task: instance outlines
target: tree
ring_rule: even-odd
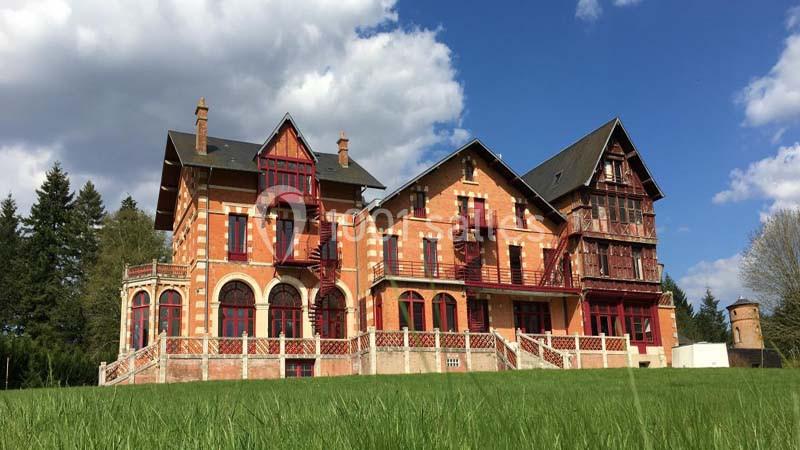
[[[685,293],[667,273],[662,283],[662,292],[671,291],[673,294],[673,301],[675,306],[676,322],[678,335],[690,341],[697,341],[697,331],[695,325],[695,312]]]
[[[709,288],[706,288],[706,293],[701,302],[700,309],[694,320],[696,328],[698,340],[709,342],[729,342],[729,337],[728,322],[724,312],[719,309],[719,301],[714,297]]]
[[[37,198],[31,209],[30,216],[24,221],[29,238],[25,256],[29,277],[26,281],[27,288],[22,323],[25,332],[35,339],[58,340],[67,340],[71,337],[65,335],[66,320],[62,320],[59,314],[73,304],[75,293],[72,288],[74,274],[69,225],[73,199],[67,174],[62,169],[59,163],[55,163],[53,167],[47,172],[45,181],[36,192]]]
[[[87,323],[88,352],[95,357],[115,359],[118,348],[120,311],[120,288],[124,266],[148,263],[154,259],[165,260],[169,256],[164,233],[155,230],[153,226],[153,218],[138,209],[132,199],[128,198],[123,201],[119,210],[107,216],[99,233],[100,250],[97,256],[97,260],[90,271],[83,306]]]
[[[753,235],[749,247],[745,252],[741,268],[742,277],[746,286],[756,293],[762,307],[762,329],[766,342],[775,346],[785,355],[800,359],[800,210],[784,210],[776,213]]]
[[[0,206],[0,261],[5,262],[5,269],[0,272],[0,332],[9,332],[18,328],[19,298],[22,286],[21,281],[22,274],[21,272],[20,257],[22,245],[22,237],[20,227],[20,219],[17,214],[17,207],[15,201],[9,193]]]
[[[98,233],[101,227],[105,212],[101,196],[91,181],[87,181],[76,198],[72,212],[72,223],[77,276],[79,287],[84,282],[89,270],[95,263],[97,256],[99,244]]]

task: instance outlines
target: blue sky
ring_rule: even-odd
[[[519,1],[301,0],[195,0],[137,0],[137,7],[104,0],[4,0],[0,5],[0,143],[0,194],[11,193],[26,214],[49,167],[57,160],[69,171],[74,187],[92,179],[111,210],[129,193],[146,209],[154,209],[167,129],[193,131],[196,100],[203,95],[210,107],[208,127],[212,136],[260,142],[288,110],[316,151],[335,151],[340,129],[348,133],[352,156],[392,189],[474,135],[488,144],[522,173],[616,115],[620,116],[667,197],[656,204],[660,259],[696,302],[708,284],[726,305],[745,292],[738,277],[738,261],[752,231],[778,208],[800,206],[800,148],[797,124],[800,114],[800,10],[797,3],[780,1],[580,0]]]
[[[458,76],[464,85],[466,105],[462,126],[497,150],[519,171],[531,167],[614,116],[619,115],[667,196],[657,203],[657,222],[660,229],[659,257],[673,277],[682,278],[698,263],[730,258],[746,247],[750,233],[759,226],[765,199],[757,198],[720,204],[712,201],[715,194],[728,188],[730,171],[775,154],[778,147],[796,142],[798,129],[785,124],[746,125],[745,105],[738,101],[741,92],[753,79],[767,73],[780,57],[787,34],[785,23],[791,2],[667,1],[642,0],[639,4],[616,7],[605,1],[602,15],[592,22],[576,18],[575,3],[563,1],[515,2],[504,7],[489,8],[481,1],[400,2],[399,9],[406,22],[440,30],[438,38],[454,50]],[[735,289],[724,289],[723,304],[734,300]],[[702,282],[687,279],[695,296]],[[772,139],[785,127],[780,139]]]

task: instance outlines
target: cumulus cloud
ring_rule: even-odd
[[[35,191],[45,179],[46,171],[55,161],[56,156],[60,150],[60,146],[56,144],[48,146],[29,146],[22,143],[8,145],[0,145],[0,170],[4,171],[0,181],[0,197],[5,198],[10,192],[16,200],[20,211],[27,211],[35,199]]]
[[[345,130],[351,140],[351,154],[387,185],[396,184],[425,164],[430,148],[464,140],[468,132],[459,126],[464,107],[464,94],[455,69],[451,50],[437,39],[437,31],[403,26],[393,0],[306,1],[248,0],[238,2],[163,0],[140,0],[133,9],[129,2],[101,0],[5,0],[0,8],[0,102],[0,134],[6,142],[25,142],[32,148],[44,148],[59,141],[58,157],[69,171],[95,178],[109,201],[130,192],[147,207],[154,204],[167,129],[192,131],[194,106],[199,96],[205,96],[210,106],[209,135],[261,142],[285,112],[290,111],[315,150],[333,152],[339,130]],[[0,178],[9,178],[13,166],[3,165]]]
[[[746,118],[745,123],[754,126],[759,126],[772,123],[783,123],[795,121],[800,117],[800,33],[797,28],[800,24],[800,6],[791,8],[787,13],[786,28],[792,33],[785,39],[785,46],[777,62],[766,75],[754,79],[739,93],[737,100],[744,105]]]
[[[680,278],[678,284],[687,294],[691,303],[698,306],[705,293],[706,288],[710,288],[713,295],[719,300],[721,305],[727,305],[734,302],[739,296],[752,297],[752,292],[742,286],[739,269],[742,257],[739,253],[730,257],[709,261],[701,261],[689,268],[684,276]]]
[[[599,19],[603,12],[603,9],[600,0],[579,0],[577,4],[575,14],[576,18],[589,22],[593,22]],[[641,0],[613,0],[613,5],[619,7],[632,6],[641,3]]]
[[[800,207],[800,142],[793,145],[780,148],[775,156],[771,156],[752,163],[744,170],[735,168],[730,174],[730,183],[728,189],[718,192],[713,198],[714,203],[720,204],[756,198],[765,199],[768,203],[761,213],[762,221],[778,210],[783,209]]]

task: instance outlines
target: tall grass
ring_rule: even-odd
[[[0,393],[0,448],[222,448],[392,448],[415,449],[444,448],[631,448],[686,448],[709,449],[800,448],[800,372],[789,370],[726,369],[704,370],[617,370],[531,371],[446,375],[387,376],[129,386],[110,388],[46,389]]]

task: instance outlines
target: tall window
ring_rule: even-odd
[[[383,310],[382,295],[378,294],[375,299],[374,310],[374,316],[375,328],[378,330],[383,330]]]
[[[526,229],[525,207],[525,203],[515,203],[515,219],[517,228]]]
[[[294,256],[294,222],[291,220],[281,219],[276,221],[276,256],[279,261],[291,260]]]
[[[432,303],[433,307],[433,326],[441,331],[456,332],[457,330],[456,300],[448,294],[440,293],[435,296]]]
[[[591,334],[596,336],[602,333],[608,336],[619,336],[623,334],[619,320],[617,305],[606,303],[595,303],[590,305]]]
[[[511,272],[511,282],[514,284],[523,284],[522,256],[522,247],[515,245],[510,245],[509,248],[510,272]]]
[[[416,191],[413,195],[413,216],[419,218],[426,218],[426,195],[424,191]]]
[[[618,199],[619,209],[619,218],[621,223],[626,223],[628,222],[628,218],[626,206],[626,199],[622,197]]]
[[[619,183],[623,183],[622,161],[616,160],[607,160],[605,163],[605,177],[607,181],[611,181]]]
[[[470,161],[466,161],[464,166],[465,176],[465,180],[468,181],[474,181],[475,168],[474,164]]]
[[[314,188],[313,184],[314,174],[314,167],[310,162],[303,160],[282,159],[266,157],[261,160],[261,167],[265,172],[263,178],[265,187],[280,186],[286,186],[296,189],[300,192],[309,195],[314,194]]]
[[[610,276],[609,265],[609,260],[608,256],[609,252],[609,244],[598,244],[598,260],[600,271],[601,276]]]
[[[633,274],[634,278],[639,280],[643,279],[642,253],[642,249],[639,247],[633,247],[631,252],[632,258],[632,262]]]
[[[167,290],[162,293],[159,298],[159,322],[158,333],[166,332],[167,336],[180,336],[181,304],[181,296],[176,290]]]
[[[341,339],[346,337],[346,305],[344,296],[341,291],[337,288],[320,298],[318,294],[318,305],[317,318],[321,337],[327,339]]]
[[[458,213],[460,217],[466,217],[468,216],[469,206],[469,198],[464,196],[458,196],[457,200],[458,204]]]
[[[529,302],[518,301],[513,303],[515,327],[522,330],[525,334],[538,334],[543,333],[552,329],[549,303],[541,302]]]
[[[239,281],[232,281],[225,284],[222,288],[219,295],[219,336],[224,337],[240,337],[246,331],[249,336],[254,336],[254,323],[255,301],[253,292],[249,286],[243,282]]]
[[[629,199],[628,198],[629,220],[630,223],[641,224],[643,221],[642,208],[642,204],[641,200]]]
[[[134,295],[131,310],[131,347],[136,350],[147,346],[149,337],[149,310],[150,298],[148,293],[144,291],[139,291]]]
[[[400,295],[398,303],[399,307],[399,322],[401,328],[406,327],[410,330],[415,331],[425,331],[424,314],[424,300],[421,295],[413,291],[406,291]]]
[[[273,287],[269,295],[269,337],[279,337],[282,332],[288,338],[298,338],[302,337],[302,302],[299,292],[291,285],[284,283],[280,283]]]
[[[438,277],[438,263],[437,240],[433,239],[424,238],[423,241],[424,271],[427,278],[434,278]]]
[[[398,255],[397,236],[391,235],[384,235],[383,240],[384,270],[387,275],[397,275],[399,266],[398,261]]]
[[[232,261],[246,261],[247,259],[246,243],[247,223],[247,216],[241,215],[229,215],[228,220],[228,259]]]
[[[617,213],[617,198],[613,196],[608,196],[608,214],[610,222],[618,222]]]
[[[624,309],[626,332],[630,335],[631,343],[654,343],[653,322],[649,305],[643,304],[631,304],[625,303]]]

